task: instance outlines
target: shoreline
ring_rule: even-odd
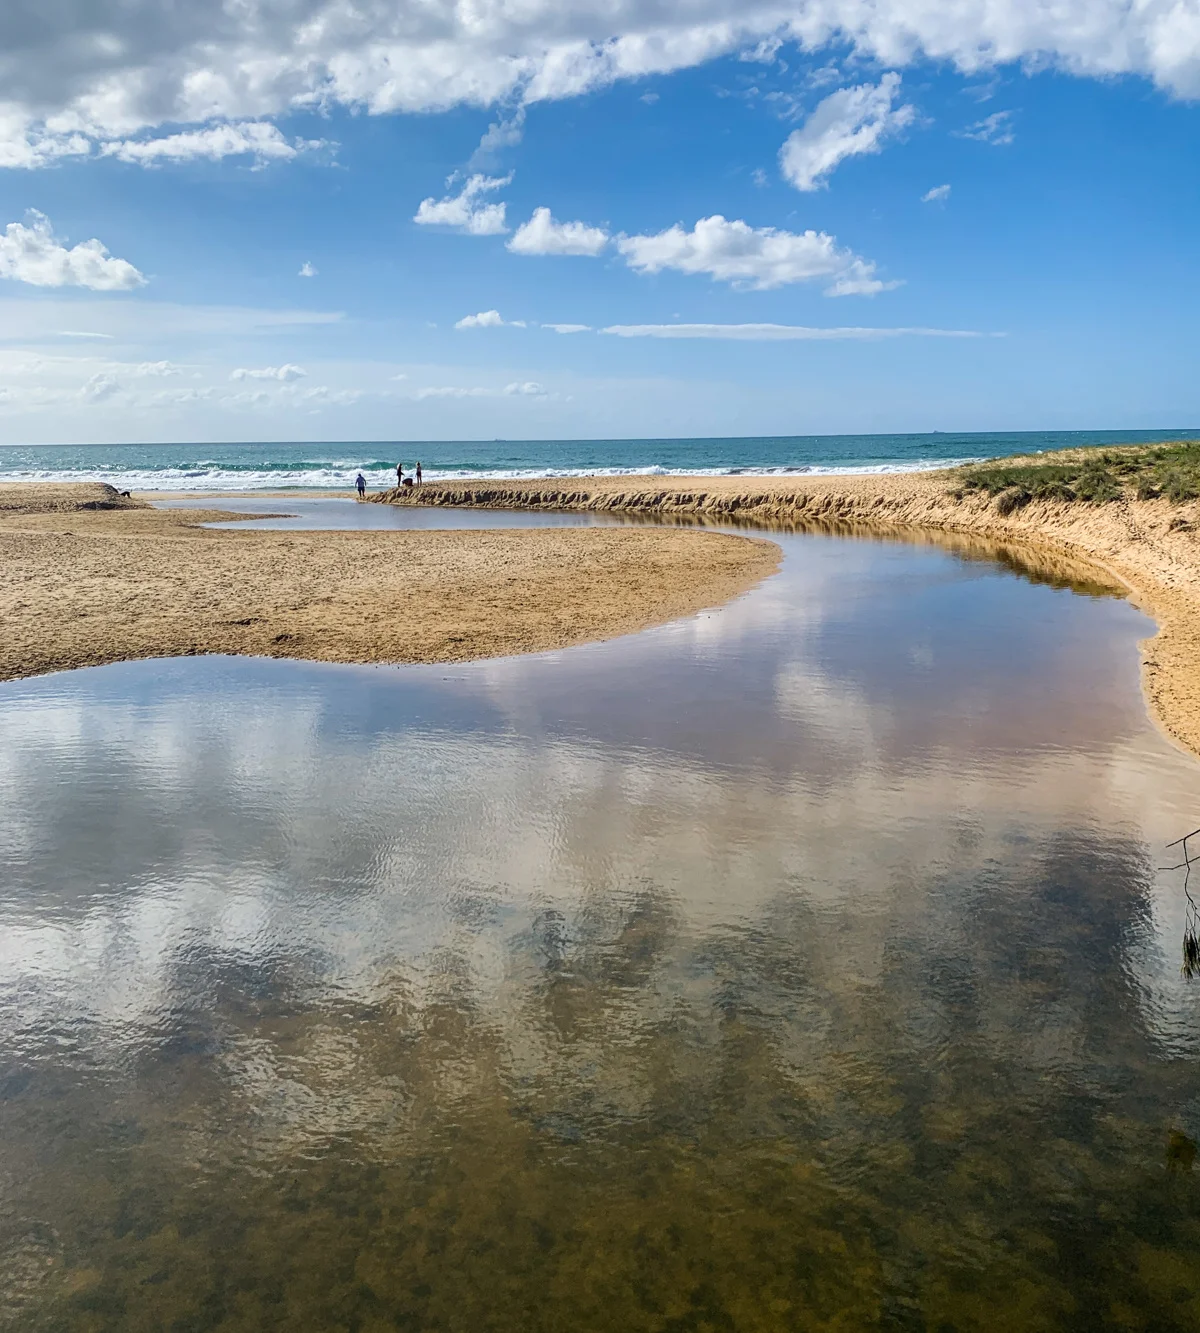
[[[157,509],[99,483],[0,487],[0,557],[7,577],[0,587],[0,681],[144,658],[228,654],[376,665],[454,662],[553,650],[608,639],[691,616],[734,599],[776,571],[782,553],[777,545],[760,537],[613,527],[410,531],[211,530],[202,523],[263,517],[211,507]]]
[[[419,490],[376,493],[370,501],[400,505],[593,511],[680,522],[731,524],[765,532],[773,528],[822,529],[856,527],[879,534],[951,534],[1027,547],[1084,564],[1116,581],[1134,605],[1157,621],[1157,633],[1141,642],[1142,687],[1152,719],[1175,744],[1200,757],[1200,502],[1123,498],[1102,504],[1036,498],[1006,515],[986,493],[954,494],[958,468],[922,472],[750,479],[744,476],[676,478],[620,476],[504,483],[426,483]]]

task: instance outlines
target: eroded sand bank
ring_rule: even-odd
[[[621,528],[360,532],[211,531],[196,524],[246,516],[212,510],[157,510],[102,486],[0,486],[0,680],[142,657],[229,653],[355,663],[446,662],[550,649],[624,634],[728,601],[775,570],[781,553],[775,543],[716,534]],[[287,510],[277,499],[262,508]]]
[[[956,474],[947,471],[896,475],[683,478],[613,477],[563,481],[428,483],[417,493],[390,491],[372,498],[389,503],[595,510],[765,525],[861,525],[878,530],[957,533],[1023,544],[1087,561],[1114,576],[1129,589],[1135,602],[1158,620],[1159,633],[1143,644],[1144,685],[1152,713],[1171,737],[1200,755],[1200,516],[1196,502],[1176,504],[1164,499],[1141,501],[1126,499],[1105,504],[1035,500],[1010,515],[1001,515],[994,500],[981,493],[955,498]]]

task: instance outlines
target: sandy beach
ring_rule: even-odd
[[[227,653],[354,663],[446,662],[559,648],[624,634],[725,602],[775,571],[780,549],[769,541],[716,534],[612,528],[477,531],[305,532],[211,530],[202,522],[247,517],[214,510],[156,509],[98,485],[0,487],[0,556],[6,576],[0,594],[0,680],[145,657]],[[287,511],[276,499],[263,505],[263,511]]]
[[[1041,554],[1085,563],[1126,588],[1135,603],[1158,621],[1158,634],[1143,643],[1143,682],[1151,714],[1171,738],[1200,755],[1200,503],[1126,497],[1103,505],[1038,499],[1004,515],[996,500],[983,493],[957,495],[959,473],[948,470],[919,473],[788,477],[598,477],[587,481],[426,484],[419,493],[391,491],[371,498],[386,503],[609,511],[684,522],[719,522],[754,526],[853,527],[904,534],[953,534],[1019,544]]]
[[[219,652],[350,662],[434,662],[544,650],[627,633],[723,603],[774,570],[779,549],[767,541],[671,529],[709,523],[745,525],[749,534],[778,527],[855,529],[936,540],[1010,543],[1071,579],[1095,575],[1122,588],[1159,623],[1158,633],[1143,644],[1143,682],[1152,716],[1177,743],[1200,754],[1200,505],[1127,498],[1102,505],[1037,499],[1006,515],[986,493],[960,494],[955,471],[879,475],[683,478],[596,477],[585,481],[427,484],[418,491],[374,493],[375,503],[597,511],[646,517],[645,528],[392,532],[240,532],[204,529],[202,522],[243,516],[212,510],[159,510],[99,486],[0,486],[0,545],[8,577],[0,602],[6,632],[0,645],[0,679],[139,657]],[[287,512],[286,497],[263,497],[263,512]]]

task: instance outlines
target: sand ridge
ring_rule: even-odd
[[[1158,620],[1158,634],[1143,643],[1143,683],[1152,714],[1172,739],[1200,755],[1200,504],[1126,498],[1105,504],[1036,500],[1006,516],[986,494],[956,495],[958,475],[953,469],[923,473],[773,477],[604,477],[550,481],[427,483],[418,491],[390,491],[371,498],[385,503],[597,510],[678,521],[810,528],[855,526],[900,533],[953,533],[1020,544],[1089,563],[1127,587],[1135,603]]]
[[[718,534],[620,528],[370,531],[234,531],[199,528],[200,522],[249,517],[215,510],[155,509],[100,486],[65,489],[0,486],[0,680],[142,657],[229,653],[360,663],[446,662],[558,648],[624,634],[726,602],[776,570],[781,551],[770,541]]]

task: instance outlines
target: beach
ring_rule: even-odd
[[[394,490],[371,498],[384,503],[597,511],[642,515],[658,521],[847,528],[902,534],[951,534],[1019,544],[1042,554],[1084,562],[1127,589],[1134,603],[1157,620],[1158,633],[1143,644],[1143,685],[1152,716],[1173,740],[1200,755],[1200,502],[1174,503],[1166,499],[1139,500],[1126,496],[1104,505],[1036,499],[1007,514],[986,494],[959,494],[959,469],[914,473],[823,476],[663,478],[600,477],[559,483],[546,481],[427,483],[419,492]]]
[[[200,523],[248,516],[215,510],[157,509],[99,486],[0,486],[0,545],[10,577],[2,598],[6,634],[0,650],[0,679],[145,656],[235,653],[347,662],[444,662],[551,649],[627,633],[723,603],[773,572],[778,549],[765,540],[675,530],[703,524],[743,526],[749,534],[777,527],[826,528],[951,542],[960,539],[1016,544],[1071,579],[1099,577],[1120,587],[1158,623],[1158,633],[1143,644],[1143,682],[1151,714],[1176,742],[1200,754],[1200,505],[1128,498],[1101,505],[1036,499],[1007,514],[988,494],[962,494],[954,469],[919,473],[789,477],[615,478],[438,483],[370,494],[374,503],[405,505],[602,512],[647,519],[644,528],[393,532],[229,532],[200,528]],[[285,496],[263,497],[263,512],[287,511]]]
[[[709,615],[566,650],[388,670],[301,660],[389,645],[423,622],[444,659],[452,617],[473,606],[482,638],[546,605],[597,638],[610,628],[597,569],[645,616],[651,589],[633,554],[692,561],[694,603],[715,595],[711,554],[762,550],[757,541],[705,531],[699,484],[645,519],[577,529],[587,515],[406,508],[300,496],[229,501],[231,510],[293,512],[306,530],[197,529],[222,511],[122,505],[107,492],[51,492],[0,522],[8,578],[20,545],[41,542],[17,619],[30,647],[71,636],[134,656],[141,631],[174,653],[221,643],[230,655],[162,658],[6,681],[0,688],[0,927],[6,984],[0,1031],[14,1059],[0,1113],[9,1206],[0,1233],[10,1324],[124,1333],[228,1309],[233,1326],[654,1330],[646,1310],[687,1309],[698,1271],[721,1325],[754,1327],[764,1290],[788,1309],[764,1327],[847,1325],[878,1328],[880,1310],[915,1311],[930,1328],[1059,1327],[1073,1308],[1170,1310],[1194,1259],[1194,1199],[1182,1162],[1200,1136],[1194,1092],[1200,992],[1179,973],[1183,898],[1167,845],[1197,823],[1200,767],[1153,726],[1138,688],[1137,641],[1154,630],[1098,562],[1040,540],[838,518],[754,518],[744,534],[779,545],[779,571]],[[1120,1258],[1141,1248],[1160,1257],[1160,1289]],[[442,552],[443,572],[420,584],[421,551]],[[360,639],[336,621],[347,606],[364,622]]]
[[[139,658],[224,653],[352,663],[449,662],[554,649],[625,634],[727,601],[775,571],[780,551],[771,541],[663,530],[602,529],[403,532],[280,532],[212,530],[200,523],[247,517],[212,509],[156,509],[98,484],[0,487],[0,554],[7,577],[0,595],[0,680]],[[274,500],[263,511],[286,509]]]

